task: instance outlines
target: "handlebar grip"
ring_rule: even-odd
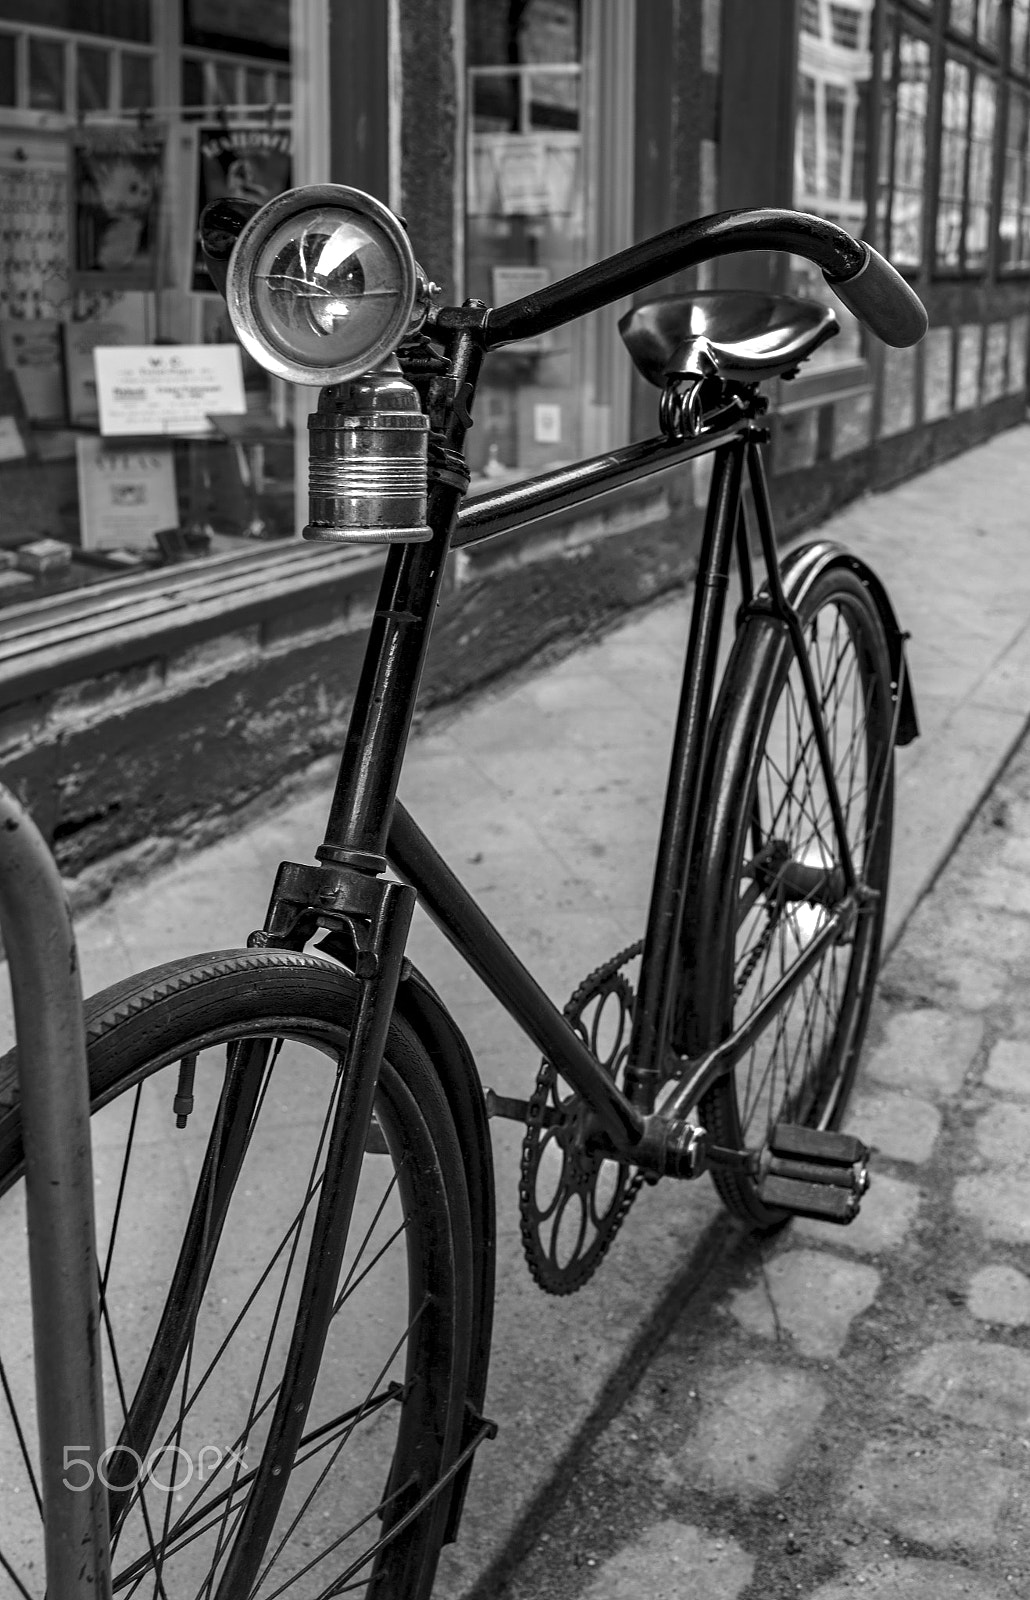
[[[859,241],[866,257],[857,272],[844,279],[836,278],[824,271],[824,279],[839,299],[883,342],[894,347],[907,347],[918,343],[928,328],[928,316],[920,298],[894,267],[867,242]]]

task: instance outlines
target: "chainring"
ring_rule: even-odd
[[[645,1178],[637,1170],[586,1149],[588,1109],[580,1095],[563,1084],[551,1063],[544,1059],[527,1106],[527,1127],[522,1148],[519,1189],[521,1234],[530,1275],[542,1290],[555,1295],[571,1294],[588,1282],[609,1248]],[[605,1071],[617,1081],[628,1054],[635,994],[621,969],[642,952],[640,942],[617,955],[585,979],[564,1007],[564,1014]]]

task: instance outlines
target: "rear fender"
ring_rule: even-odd
[[[905,658],[905,641],[907,636],[900,627],[894,608],[883,582],[869,565],[843,546],[831,541],[812,541],[793,549],[782,562],[782,578],[785,595],[790,605],[797,607],[813,584],[828,570],[834,567],[843,567],[853,572],[865,586],[879,613],[885,630],[891,664],[892,694],[897,709],[896,744],[902,747],[918,737],[919,727],[910,675]]]

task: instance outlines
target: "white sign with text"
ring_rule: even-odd
[[[246,409],[240,353],[237,345],[173,345],[169,346],[97,346],[94,353],[101,434],[105,436],[210,435],[213,430],[208,418],[211,413],[243,413]]]

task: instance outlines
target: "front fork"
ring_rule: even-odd
[[[369,1135],[378,1077],[400,978],[404,952],[416,897],[410,886],[368,875],[352,868],[307,867],[284,862],[279,870],[264,930],[250,938],[251,945],[300,949],[316,926],[345,930],[354,947],[353,969],[359,985],[358,1004],[343,1063],[341,1081],[292,1336],[267,1441],[215,1599],[222,1600],[251,1592],[260,1571],[268,1529],[273,1527],[302,1437],[332,1315],[364,1152]]]

